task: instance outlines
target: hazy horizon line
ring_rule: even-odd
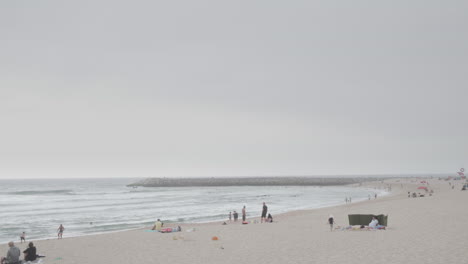
[[[36,180],[51,180],[86,179],[136,179],[159,178],[259,178],[282,177],[405,177],[438,176],[458,176],[456,172],[449,173],[448,172],[444,173],[401,173],[397,174],[393,173],[371,174],[337,174],[315,175],[272,175],[268,176],[264,175],[257,176],[253,175],[247,176],[153,176],[143,177],[139,176],[133,177],[129,176],[121,177],[123,176],[105,177],[106,176],[100,177],[22,177],[0,178],[0,180],[27,180],[31,179]]]

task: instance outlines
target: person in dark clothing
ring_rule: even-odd
[[[273,218],[271,214],[268,214],[268,216],[266,220],[266,222],[272,223],[273,222]]]
[[[36,260],[37,256],[36,252],[36,248],[32,242],[31,243],[30,241],[29,246],[27,249],[23,251],[24,255],[24,260],[27,261],[32,261]]]
[[[244,206],[242,210],[242,221],[245,222],[246,220],[246,206]]]
[[[333,226],[335,223],[333,215],[330,215],[328,219],[328,222],[330,226],[330,231],[333,231]]]
[[[238,218],[238,214],[235,210],[234,212],[233,214],[234,220],[234,222],[237,222]]]
[[[266,222],[267,211],[268,209],[264,201],[263,204],[263,205],[261,217],[261,222],[262,224],[265,220]]]

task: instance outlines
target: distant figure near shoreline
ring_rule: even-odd
[[[333,215],[330,215],[328,219],[328,222],[330,226],[330,231],[333,231],[333,226],[335,222],[334,219]]]
[[[246,220],[246,207],[245,204],[242,210],[242,221],[245,222]]]
[[[58,239],[61,239],[62,238],[64,229],[65,229],[61,223],[58,229],[57,228],[58,234]]]
[[[263,204],[263,205],[261,217],[261,222],[262,224],[265,220],[266,221],[267,212],[268,208],[265,203],[264,201]]]

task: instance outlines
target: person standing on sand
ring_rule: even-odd
[[[61,239],[62,238],[64,229],[65,229],[61,223],[58,229],[57,228],[58,234],[58,239]]]
[[[266,205],[264,201],[263,204],[263,205],[261,217],[261,222],[262,224],[265,220],[266,223],[266,219],[268,207]]]
[[[23,241],[26,242],[25,235],[26,237],[25,232],[23,232],[20,237],[21,243],[23,243]]]
[[[333,215],[330,215],[328,219],[328,222],[330,226],[330,231],[333,231],[333,226],[335,222],[334,219]]]
[[[231,222],[232,216],[232,212],[229,212],[229,222]]]
[[[242,210],[242,221],[245,222],[246,220],[246,207],[245,204]]]
[[[233,212],[234,222],[237,222],[238,218],[238,213],[235,211]]]

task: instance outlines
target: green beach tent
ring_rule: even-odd
[[[348,215],[349,225],[363,225],[368,226],[371,221],[373,217],[376,217],[379,222],[379,225],[387,226],[388,215],[384,215],[382,214],[378,215],[368,214],[352,214]]]

